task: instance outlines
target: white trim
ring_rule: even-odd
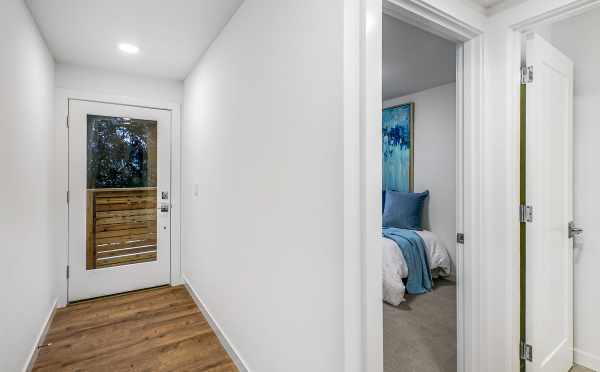
[[[480,30],[421,0],[361,0],[359,19],[356,23],[360,27],[359,44],[359,111],[360,118],[358,147],[353,136],[345,137],[345,148],[350,156],[359,151],[359,207],[354,206],[354,199],[344,200],[349,211],[359,211],[361,232],[360,245],[362,267],[357,275],[361,275],[362,287],[362,350],[362,366],[359,370],[378,372],[383,371],[383,339],[381,299],[380,201],[381,189],[381,130],[371,123],[380,121],[381,109],[381,13],[385,7],[385,13],[406,21],[408,16],[412,23],[463,45],[462,73],[456,77],[464,95],[460,101],[465,109],[457,111],[457,119],[462,119],[463,141],[461,142],[464,165],[462,174],[464,207],[457,209],[463,212],[462,221],[466,240],[461,249],[468,253],[468,257],[461,255],[464,264],[458,264],[458,310],[463,314],[457,318],[461,330],[457,332],[459,352],[458,362],[460,371],[481,371],[479,332],[482,328],[479,298],[481,279],[479,270],[482,220],[481,206],[482,194],[482,133],[481,127],[483,110],[483,43]],[[346,329],[346,347],[356,347],[348,338],[355,336]],[[345,255],[354,253],[354,246],[347,241],[345,245]],[[344,277],[346,289],[354,284],[353,278],[348,275]],[[352,176],[345,179],[345,190],[351,190]],[[352,88],[352,79],[346,79],[345,92]],[[345,262],[345,271],[350,272],[355,268],[349,266],[353,261]],[[350,322],[346,309],[346,328]],[[346,351],[346,363],[350,361],[348,349]],[[346,125],[353,127],[346,117]],[[355,370],[347,365],[346,371]],[[351,109],[345,106],[347,114]],[[346,164],[345,169],[353,169]]]
[[[457,323],[457,328],[462,329],[457,332],[457,336],[463,335],[463,341],[459,340],[457,347],[463,347],[463,351],[457,350],[458,362],[463,364],[461,371],[476,371],[485,370],[481,366],[481,355],[480,330],[486,327],[481,316],[480,301],[480,293],[483,280],[480,269],[482,240],[483,213],[482,212],[483,192],[482,188],[484,147],[482,146],[483,91],[483,38],[479,36],[463,44],[463,90],[463,153],[463,186],[462,190],[463,202],[462,220],[465,237],[465,243],[462,247],[462,268],[457,270],[458,274],[457,310],[461,310],[462,318],[457,319],[463,324]]]
[[[182,274],[182,281],[199,309],[220,341],[222,345],[237,367],[242,372],[249,372],[250,370],[233,344],[224,332],[216,320],[212,315],[205,303],[203,302],[198,294],[192,286],[190,282],[184,274]]]
[[[600,1],[596,0],[577,0],[563,6],[555,8],[518,22],[511,26],[512,29],[525,32],[530,30],[532,27],[551,22],[556,22],[585,12],[600,5]]]
[[[456,139],[456,153],[455,157],[456,167],[456,233],[464,233],[464,126],[464,48],[463,44],[458,44],[456,51]],[[453,269],[452,280],[457,283],[456,290],[457,299],[465,299],[464,286],[461,280],[459,283],[457,273],[463,273],[464,269],[464,250],[462,245],[457,242],[455,246],[456,248],[456,261]],[[464,305],[463,301],[457,301],[457,330],[456,334],[457,350],[465,350],[464,331]],[[464,353],[457,353],[457,371],[464,371]]]
[[[394,17],[446,39],[456,42],[464,42],[473,38],[482,33],[482,30],[468,24],[430,5],[422,1],[410,0],[383,0],[383,12]]]
[[[57,297],[51,306],[50,310],[46,318],[38,335],[31,351],[23,368],[23,372],[31,372],[37,359],[39,352],[39,347],[44,340],[48,332],[53,319],[57,309],[58,299]]]
[[[66,128],[66,121],[69,112],[68,103],[69,99],[93,101],[116,104],[136,106],[167,110],[171,111],[171,204],[171,274],[170,285],[182,284],[181,269],[181,239],[180,235],[181,215],[181,104],[173,102],[152,100],[105,94],[93,93],[68,89],[56,88],[56,106],[55,117],[56,127],[55,138],[57,151],[55,168],[56,182],[55,187],[56,233],[56,245],[63,253],[59,259],[57,269],[60,274],[59,281],[59,288],[58,307],[65,307],[68,301],[68,281],[63,274],[68,264],[68,206],[65,201],[65,194],[68,189],[68,132]]]
[[[600,371],[600,356],[585,352],[579,349],[575,348],[574,351],[574,361],[576,365],[579,365],[595,371]]]
[[[360,32],[357,25],[361,8],[359,1],[346,1],[344,8],[344,134],[344,186],[343,190],[344,204],[344,280],[344,372],[364,372],[363,364],[362,323],[362,278],[360,274],[362,262],[360,243],[361,236],[360,201],[360,168],[356,165],[360,164],[360,107],[356,104],[360,99],[360,82],[358,78],[360,74],[359,49]]]

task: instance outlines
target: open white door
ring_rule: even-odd
[[[533,211],[532,217],[526,228],[526,341],[532,348],[532,359],[527,365],[527,372],[568,372],[573,363],[573,278],[572,245],[568,228],[573,216],[573,172],[572,168],[573,150],[573,62],[538,35],[532,34],[527,37],[526,48],[527,67],[533,67],[533,81],[526,85],[526,198]]]

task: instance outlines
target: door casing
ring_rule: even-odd
[[[356,20],[350,12],[348,25],[364,25],[358,33],[359,45],[346,45],[351,52],[355,47],[361,59],[356,67],[361,78],[357,83],[352,76],[345,76],[345,92],[350,95],[357,89],[358,101],[347,100],[345,127],[350,134],[345,139],[345,151],[348,163],[357,167],[346,166],[348,176],[345,180],[345,207],[359,219],[346,218],[345,223],[345,273],[359,272],[361,276],[358,280],[351,274],[345,275],[346,308],[356,307],[356,311],[345,312],[345,351],[346,371],[383,371],[383,346],[380,237],[381,233],[381,203],[377,201],[381,194],[381,130],[371,124],[380,121],[381,109],[381,13],[386,13],[457,43],[461,52],[457,63],[461,66],[457,75],[457,177],[458,183],[457,208],[458,232],[465,232],[465,243],[457,250],[457,293],[458,317],[457,321],[458,371],[481,371],[473,355],[478,355],[479,303],[478,263],[480,252],[472,247],[480,247],[481,233],[480,188],[482,134],[479,128],[482,118],[483,30],[458,20],[446,11],[430,6],[421,1],[397,0],[365,0]],[[359,108],[357,120],[351,115],[355,106]],[[357,237],[360,244],[352,244]]]

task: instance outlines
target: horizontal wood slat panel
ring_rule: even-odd
[[[145,201],[129,201],[131,202],[123,203],[100,204],[96,206],[96,210],[100,212],[107,211],[129,210],[138,209],[146,209],[144,208],[152,209],[156,209],[157,205],[156,201],[151,202]]]
[[[155,233],[155,230],[150,227],[145,227],[143,228],[136,228],[120,230],[110,231],[96,232],[97,239],[107,238],[112,237],[121,237],[144,234]]]
[[[119,236],[114,236],[110,238],[98,239],[96,241],[96,247],[99,247],[107,245],[132,244],[140,245],[142,241],[143,242],[148,240],[152,240],[156,242],[156,233],[150,233],[141,235]]]
[[[141,197],[127,196],[120,196],[122,197],[114,196],[116,197],[104,198],[97,198],[96,203],[99,204],[111,204],[134,203],[151,203],[156,201],[156,196],[145,196]]]
[[[98,226],[96,230],[98,233],[103,232],[107,232],[128,230],[135,229],[144,228],[155,229],[155,223],[151,222],[139,222],[137,223],[119,224]]]
[[[88,189],[88,209],[87,234],[88,250],[87,269],[92,269],[153,261],[157,260],[157,188],[126,188],[122,189]]]
[[[156,209],[149,209],[144,209],[121,210],[105,211],[102,212],[97,210],[96,214],[96,219],[100,220],[106,218],[124,217],[143,216],[152,216],[156,217],[156,213],[157,213]]]
[[[156,261],[157,257],[156,252],[152,252],[150,253],[146,253],[133,255],[122,257],[117,257],[104,260],[105,259],[97,259],[97,267],[99,268],[113,266],[118,266],[136,263],[140,263],[147,262]]]
[[[131,248],[143,247],[152,245],[156,246],[157,242],[156,238],[152,238],[154,239],[136,240],[138,241],[121,242],[109,244],[102,244],[96,245],[96,253],[102,252],[111,251],[118,249]]]
[[[133,223],[151,221],[156,221],[156,215],[143,215],[141,216],[119,216],[111,218],[104,218],[97,220],[96,224],[99,225],[122,224],[120,223]]]
[[[147,253],[156,251],[156,245],[148,245],[146,246],[130,248],[124,248],[108,251],[97,251],[97,258],[105,258],[110,257],[121,256],[131,254]]]

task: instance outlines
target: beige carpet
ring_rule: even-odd
[[[436,280],[434,290],[429,293],[416,296],[406,295],[406,301],[397,307],[392,306],[384,303],[383,310],[384,336],[384,372],[456,372],[456,287],[454,283],[446,280]]]

